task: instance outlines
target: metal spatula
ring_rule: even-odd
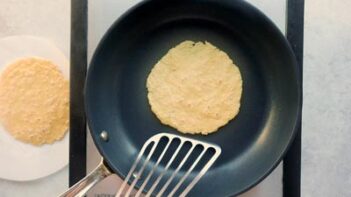
[[[144,189],[148,187],[148,192],[144,195],[149,196],[153,193],[158,197],[165,196],[186,196],[188,193],[207,171],[217,159],[221,153],[221,148],[216,145],[193,139],[172,134],[165,133],[161,133],[151,137],[146,141],[116,195],[116,197],[121,197],[130,196],[133,189],[138,182],[141,186],[135,196],[137,197],[141,195]],[[156,175],[155,172],[159,167],[163,170]],[[175,176],[181,176],[176,183],[171,183],[175,181]],[[130,182],[130,188],[126,187],[128,182]],[[149,171],[146,170],[148,165],[153,167],[149,167]],[[165,178],[165,174],[169,174],[167,178]],[[190,166],[185,170],[185,166]]]

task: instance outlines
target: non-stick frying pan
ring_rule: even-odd
[[[274,24],[258,10],[244,1],[234,0],[150,0],[139,3],[117,20],[104,36],[97,48],[91,62],[85,88],[86,110],[90,131],[95,143],[103,157],[108,170],[117,173],[120,177],[125,177],[143,143],[154,134],[164,132],[179,134],[175,129],[161,124],[152,112],[147,99],[146,79],[153,66],[168,50],[184,40],[208,41],[227,53],[239,67],[243,80],[243,92],[240,111],[237,117],[215,133],[207,136],[195,135],[191,137],[220,145],[223,153],[214,165],[189,194],[189,196],[229,196],[236,195],[252,187],[270,173],[279,162],[293,138],[299,110],[300,97],[299,80],[294,56],[286,40]]]

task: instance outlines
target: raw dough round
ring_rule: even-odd
[[[69,108],[68,104],[69,94],[68,82],[64,77],[60,70],[50,61],[38,58],[24,58],[16,61],[7,66],[0,76],[0,121],[9,133],[18,140],[35,145],[50,144],[57,140],[62,139],[68,128],[68,114]]]
[[[184,41],[169,51],[153,68],[147,79],[148,99],[152,110],[163,124],[169,125],[184,133],[197,134],[201,134],[205,135],[217,131],[218,128],[226,124],[238,114],[240,106],[240,102],[242,91],[242,80],[240,72],[238,68],[229,57],[226,53],[220,50],[208,42],[202,42]]]

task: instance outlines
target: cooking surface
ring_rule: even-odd
[[[99,1],[90,1],[90,4],[88,5],[89,11],[89,27],[88,40],[89,46],[88,53],[90,58],[98,42],[105,32],[106,30],[123,11],[122,8],[126,9],[134,4],[139,1],[125,1],[117,2],[107,1],[103,2]],[[281,196],[282,190],[282,186],[281,181],[282,169],[280,165],[275,172],[263,183],[252,191],[243,196]],[[272,10],[270,17],[273,18],[276,23],[284,33],[285,22],[284,24],[285,14],[285,3],[281,1],[276,1],[276,2],[280,9],[277,7],[268,7],[268,5],[261,5],[262,9]],[[90,196],[94,196],[94,194],[110,194],[115,192],[115,187],[119,185],[122,181],[115,176],[114,176],[105,181],[104,180],[105,184],[100,184],[100,187],[96,187],[90,192]],[[88,171],[92,170],[97,164],[100,158],[96,152],[95,147],[92,142],[93,141],[88,141],[88,167]],[[114,12],[114,10],[118,10],[118,12]],[[93,152],[96,154],[89,154]]]
[[[302,197],[326,196],[351,196],[351,190],[348,189],[351,184],[351,156],[349,152],[351,137],[351,115],[350,111],[351,105],[351,82],[348,78],[351,74],[351,40],[349,36],[351,32],[351,16],[348,9],[351,5],[350,1],[345,0],[335,1],[323,0],[319,1],[306,1],[305,17],[304,88],[304,103],[302,127],[303,131],[302,138]],[[31,34],[45,37],[51,40],[69,57],[70,0],[53,1],[37,0],[2,0],[0,4],[0,21],[2,25],[0,29],[0,37],[21,34]],[[68,182],[68,167],[59,172],[46,178],[31,182],[12,182],[0,179],[0,186],[1,196],[7,197],[18,196],[56,196],[67,188]],[[97,43],[109,25],[127,8],[135,4],[138,0],[127,0],[115,1],[111,0],[97,1],[90,0],[89,5],[89,54],[90,58]],[[246,197],[268,196],[275,197],[281,196],[281,165],[267,179],[252,190],[242,195]],[[281,29],[285,29],[285,1],[279,0],[262,1],[258,0],[250,0],[268,15]],[[90,159],[88,164],[89,170],[96,165],[98,157]],[[88,154],[95,151],[91,141],[89,141]],[[108,182],[116,177],[112,177],[99,185],[108,187]]]

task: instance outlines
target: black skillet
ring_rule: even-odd
[[[95,143],[103,157],[104,161],[93,174],[72,188],[73,194],[85,186],[89,187],[102,178],[113,172],[125,177],[143,143],[154,134],[164,132],[179,134],[175,129],[161,124],[151,110],[147,98],[146,79],[152,67],[168,50],[184,40],[208,41],[227,53],[239,67],[243,80],[243,92],[240,111],[237,117],[215,133],[207,136],[190,136],[195,138],[220,145],[222,149],[222,154],[215,164],[193,189],[188,196],[234,196],[254,186],[271,172],[282,158],[293,138],[297,119],[300,112],[299,105],[301,92],[295,59],[286,39],[272,22],[263,14],[245,1],[235,0],[151,0],[143,1],[131,9],[115,22],[98,45],[90,65],[85,90],[86,108],[89,127]]]

